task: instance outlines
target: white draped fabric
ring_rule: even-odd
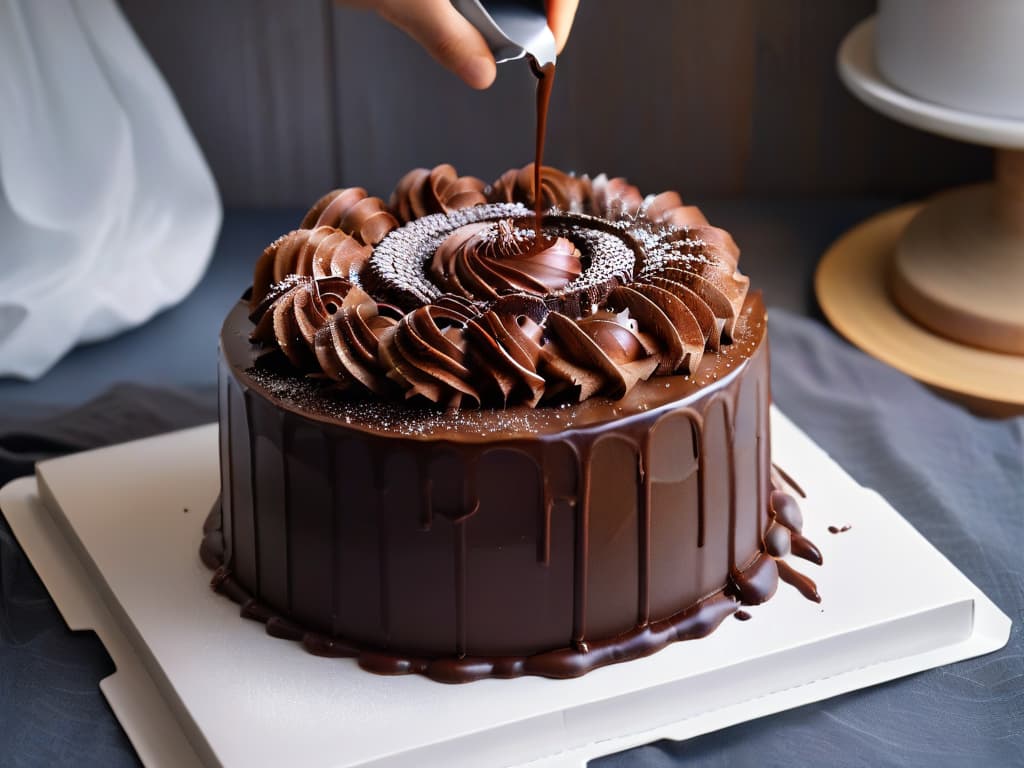
[[[213,177],[168,87],[113,0],[0,0],[0,375],[37,378],[77,344],[104,339],[147,321],[157,312],[183,299],[199,281],[209,260],[223,214]]]

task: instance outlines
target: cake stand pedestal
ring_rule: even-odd
[[[820,263],[815,280],[817,297],[827,317],[847,338],[871,354],[980,411],[994,415],[1024,413],[1024,221],[1024,121],[967,113],[917,99],[885,82],[875,64],[875,22],[871,18],[857,26],[840,46],[838,61],[840,76],[853,93],[869,106],[894,119],[932,133],[996,147],[995,182],[946,191],[921,206],[902,208],[863,223],[834,244]]]
[[[679,740],[1001,648],[1008,639],[1011,621],[879,496],[860,486],[777,410],[772,410],[772,456],[805,486],[804,531],[824,553],[823,567],[790,561],[815,579],[824,602],[813,604],[784,583],[768,603],[748,609],[752,621],[727,620],[707,638],[673,644],[649,657],[601,668],[573,681],[527,677],[450,686],[417,676],[383,677],[361,670],[352,659],[317,658],[292,642],[268,636],[262,624],[240,618],[237,604],[209,590],[210,574],[197,557],[203,520],[219,491],[217,426],[213,425],[39,463],[36,478],[20,478],[0,490],[0,508],[71,628],[95,630],[118,670],[99,684],[144,764],[151,768],[302,765],[311,768],[433,766],[452,768],[583,768],[590,759],[665,738]],[[828,526],[852,526],[839,536],[828,533]]]

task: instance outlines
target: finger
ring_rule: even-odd
[[[570,33],[580,0],[546,0],[547,13],[549,25],[556,39],[557,52],[560,54],[564,48]]]
[[[407,33],[418,42],[440,63],[458,76],[473,88],[482,89],[489,87],[495,79],[496,67],[493,56],[481,34],[460,14],[448,0],[393,0],[382,5],[378,10],[384,18]]]

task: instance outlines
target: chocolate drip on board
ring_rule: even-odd
[[[758,554],[751,565],[742,570],[734,569],[730,577],[730,582],[726,591],[734,597],[740,603],[746,605],[756,605],[764,602],[774,595],[778,585],[779,573],[777,566],[778,561],[774,557]]]
[[[793,586],[807,599],[817,603],[821,603],[821,598],[817,590],[817,587],[813,580],[792,568],[788,563],[783,560],[778,560],[777,563],[779,578]]]
[[[791,548],[792,554],[820,566],[823,562],[823,557],[816,545],[800,533],[791,532]]]

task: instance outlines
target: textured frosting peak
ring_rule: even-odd
[[[484,192],[485,184],[478,178],[467,176],[459,177],[454,166],[443,164],[430,169],[420,168],[408,172],[397,184],[390,201],[390,208],[403,224],[434,213],[446,213],[487,202]]]
[[[293,368],[332,379],[342,388],[366,389],[382,397],[423,399],[446,407],[527,404],[601,396],[620,399],[639,381],[657,375],[693,373],[705,352],[732,342],[750,281],[737,270],[739,251],[728,233],[710,226],[697,208],[686,205],[675,191],[646,197],[622,178],[576,176],[545,167],[540,192],[551,213],[544,217],[540,244],[530,207],[535,201],[532,165],[506,172],[488,188],[478,179],[459,176],[451,165],[411,171],[399,182],[388,205],[359,188],[336,190],[318,201],[298,229],[270,245],[257,263],[251,301],[253,341],[280,352]]]
[[[376,245],[391,231],[398,226],[398,221],[381,198],[367,196],[365,189],[356,187],[334,190],[321,198],[305,216],[300,227],[304,229],[326,226],[339,229],[357,238],[360,242],[369,245]]]
[[[588,201],[590,183],[588,177],[577,177],[548,166],[542,166],[541,187],[542,200],[545,207],[552,207],[565,212],[584,212]],[[510,169],[495,181],[488,192],[487,198],[488,202],[519,202],[532,208],[536,203],[534,173],[534,164],[531,163],[520,169]]]

